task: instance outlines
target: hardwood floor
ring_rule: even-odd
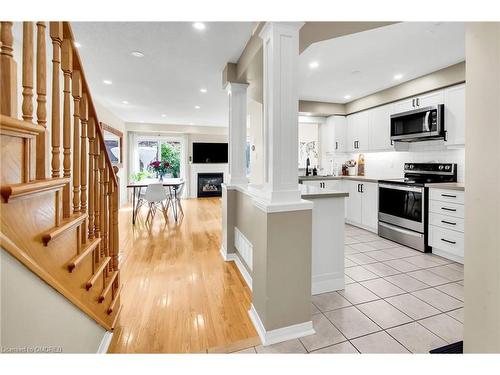
[[[223,262],[219,251],[221,240],[221,203],[219,198],[182,200],[185,216],[176,224],[171,215],[167,224],[158,212],[152,226],[145,224],[146,208],[139,216],[134,227],[131,222],[131,207],[123,208],[120,215],[121,284],[125,284],[121,299],[123,308],[109,349],[109,353],[177,353],[219,351],[225,347],[231,348],[240,343],[258,342],[257,334],[248,316],[251,299],[251,293],[233,262]]]

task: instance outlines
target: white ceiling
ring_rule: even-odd
[[[307,100],[345,103],[454,64],[465,60],[464,24],[445,22],[405,22],[321,42],[312,45],[301,54],[299,65],[299,97],[303,100]],[[315,69],[310,69],[309,64],[314,60],[320,65]],[[403,78],[397,82],[392,78],[396,74],[402,74]],[[351,95],[350,99],[345,99],[344,95]]]
[[[206,29],[201,31],[194,29],[191,22],[73,22],[72,25],[76,40],[81,44],[79,51],[93,97],[126,122],[134,122],[205,125],[212,126],[227,126],[228,118],[228,103],[227,96],[221,86],[221,72],[227,62],[236,62],[251,35],[252,22],[221,22],[205,23]],[[138,58],[131,55],[131,51],[141,51],[146,56]],[[112,80],[112,85],[105,85],[102,80]],[[207,88],[207,93],[200,93],[200,88]],[[125,100],[130,104],[122,104]]]

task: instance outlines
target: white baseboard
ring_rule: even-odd
[[[264,346],[286,341],[293,339],[315,334],[313,327],[312,321],[305,322],[269,331],[266,330],[257,312],[252,304],[250,309],[248,312],[251,320]]]
[[[373,233],[378,234],[378,228],[374,228],[366,226],[356,222],[353,222],[347,219],[345,219],[345,223],[359,228],[362,229],[369,231]]]
[[[315,295],[323,293],[331,292],[344,289],[345,285],[345,279],[344,274],[336,273],[330,273],[326,274],[317,275],[312,277],[312,295]]]
[[[437,255],[450,260],[457,262],[461,264],[464,264],[464,258],[436,248],[432,248],[432,254]]]
[[[228,255],[223,247],[221,247],[220,250],[221,255],[225,262],[226,261],[234,261],[239,271],[246,283],[250,290],[252,290],[252,278],[243,264],[236,253],[229,253]]]
[[[108,331],[104,334],[104,335],[100,343],[99,347],[97,351],[97,354],[107,354],[108,349],[110,345],[113,335],[113,333]]]

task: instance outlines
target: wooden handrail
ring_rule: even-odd
[[[69,183],[69,179],[59,178],[50,179],[36,180],[28,183],[24,183],[9,185],[5,185],[0,187],[0,193],[4,199],[5,203],[8,203],[9,199],[12,199],[24,196],[29,194],[45,192],[45,191],[61,189],[68,183]]]

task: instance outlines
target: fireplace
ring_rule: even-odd
[[[197,197],[218,197],[222,196],[223,173],[198,173],[198,188]]]

